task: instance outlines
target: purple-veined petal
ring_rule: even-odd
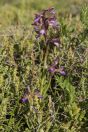
[[[53,38],[50,42],[56,46],[59,47],[60,41],[58,38]]]
[[[47,70],[51,73],[55,73],[56,70],[55,67],[52,66]]]
[[[36,14],[36,16],[34,20],[34,23],[40,22],[41,16],[40,14]]]
[[[54,42],[54,45],[58,47],[59,45],[59,43],[58,42]]]
[[[36,18],[35,19],[34,21],[35,23],[39,22],[40,18],[40,17]]]
[[[41,29],[40,32],[41,35],[44,35],[45,34],[45,30],[43,29]]]
[[[30,91],[30,87],[28,86],[27,86],[24,92],[24,94],[20,101],[20,102],[25,103],[29,102],[28,101],[27,95],[28,95]]]
[[[58,23],[55,16],[51,18],[50,17],[48,21],[50,26],[54,27],[55,28],[59,27],[58,26]]]
[[[57,26],[57,22],[55,20],[51,20],[50,22],[49,20],[49,25],[52,26]]]
[[[59,73],[64,76],[66,75],[66,72],[64,71],[64,67],[62,67],[59,69]]]
[[[40,92],[40,90],[36,89],[35,88],[34,93],[39,99],[43,98],[43,97]]]
[[[66,75],[65,71],[60,71],[58,72],[62,75]]]
[[[21,99],[22,104],[23,103],[24,103],[28,102],[28,98],[24,97]]]

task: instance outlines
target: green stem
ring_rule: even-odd
[[[47,45],[46,50],[44,61],[44,69],[48,68],[47,67],[47,65],[48,55],[49,45]]]

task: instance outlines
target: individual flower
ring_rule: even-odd
[[[48,69],[49,72],[53,74],[57,71],[57,66],[59,61],[58,57],[56,57],[51,65]]]
[[[50,26],[57,29],[58,27],[58,21],[57,23],[56,18],[51,18],[48,20],[49,26]]]
[[[27,87],[24,92],[24,94],[20,100],[21,103],[27,103],[28,101],[29,88],[30,87]]]
[[[34,92],[29,91],[29,89],[26,89],[24,94],[20,101],[20,102],[25,103],[27,103],[29,99],[30,102],[30,99],[34,99],[36,96],[38,99],[42,99],[43,97],[40,92],[40,90],[36,89],[35,88]]]
[[[60,43],[60,39],[58,38],[52,38],[52,39],[47,41],[47,43],[48,43],[55,45],[57,47],[59,47]]]
[[[40,92],[40,90],[36,89],[34,91],[34,95],[38,97],[39,99],[43,98],[43,97]]]
[[[52,74],[59,73],[63,76],[67,75],[66,74],[66,73],[63,66],[62,66],[59,68],[57,67],[59,62],[58,57],[57,57],[52,64],[48,69],[48,71]]]

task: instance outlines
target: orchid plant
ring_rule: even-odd
[[[45,91],[45,87],[44,90],[42,86],[43,84],[40,85],[41,89],[37,89],[38,92],[36,92],[42,96],[40,92],[42,91],[42,92],[44,96],[44,91],[47,92],[48,88],[50,88],[51,81],[52,75],[53,77],[56,73],[60,73],[58,74],[65,76],[66,74],[66,73],[63,66],[60,67],[59,64],[59,56],[55,56],[53,62],[51,59],[50,61],[52,62],[49,66],[48,62],[49,60],[48,59],[50,54],[53,54],[55,47],[59,52],[60,44],[61,44],[60,39],[59,33],[60,31],[60,26],[57,21],[55,10],[54,8],[48,8],[50,9],[43,10],[39,13],[37,14],[35,14],[34,22],[32,23],[35,34],[36,42],[37,43],[39,39],[39,43],[40,45],[42,40],[42,45],[46,46],[42,48],[41,49],[40,60],[42,56],[42,64],[44,61],[44,65],[43,70],[40,70],[41,73],[41,71],[43,72],[42,75],[43,79],[45,78],[47,79],[46,75],[47,76],[48,76],[49,81],[49,83],[46,90]],[[28,95],[29,92],[27,92],[27,94],[25,93],[23,97],[21,100],[21,101],[25,103],[26,102],[28,101],[28,97],[29,96],[25,96],[25,94]],[[34,91],[34,96],[35,94],[35,89]],[[50,74],[49,77],[48,74],[49,74]],[[47,73],[46,71],[47,68]],[[43,37],[43,41],[42,39]]]

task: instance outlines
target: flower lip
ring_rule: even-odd
[[[51,73],[55,73],[56,70],[55,67],[52,66],[47,70]]]
[[[57,38],[53,38],[50,42],[53,44],[58,47],[60,43],[60,40]]]
[[[50,18],[48,22],[49,22],[49,25],[55,28],[59,27],[58,26],[58,21],[57,23],[56,18]]]
[[[65,71],[60,71],[58,72],[62,75],[66,75]]]
[[[64,76],[66,75],[66,71],[65,73],[64,68],[63,66],[59,69],[59,73]]]
[[[35,23],[40,22],[40,20],[42,16],[42,14],[35,14],[34,24]]]
[[[39,22],[40,18],[40,17],[36,18],[35,18],[34,22],[37,23],[35,22]]]
[[[39,99],[43,98],[43,97],[40,92],[40,90],[36,89],[35,88],[34,93]]]
[[[23,103],[24,103],[28,102],[28,98],[24,97],[21,99],[22,104]]]
[[[28,101],[28,97],[27,97],[30,92],[30,87],[28,85],[26,89],[25,88],[24,94],[20,100],[21,103],[27,103]]]
[[[49,25],[53,26],[54,25],[57,23],[53,20],[51,20],[50,22],[49,20]]]
[[[43,29],[41,29],[40,32],[41,35],[44,35],[45,34],[45,30]]]

